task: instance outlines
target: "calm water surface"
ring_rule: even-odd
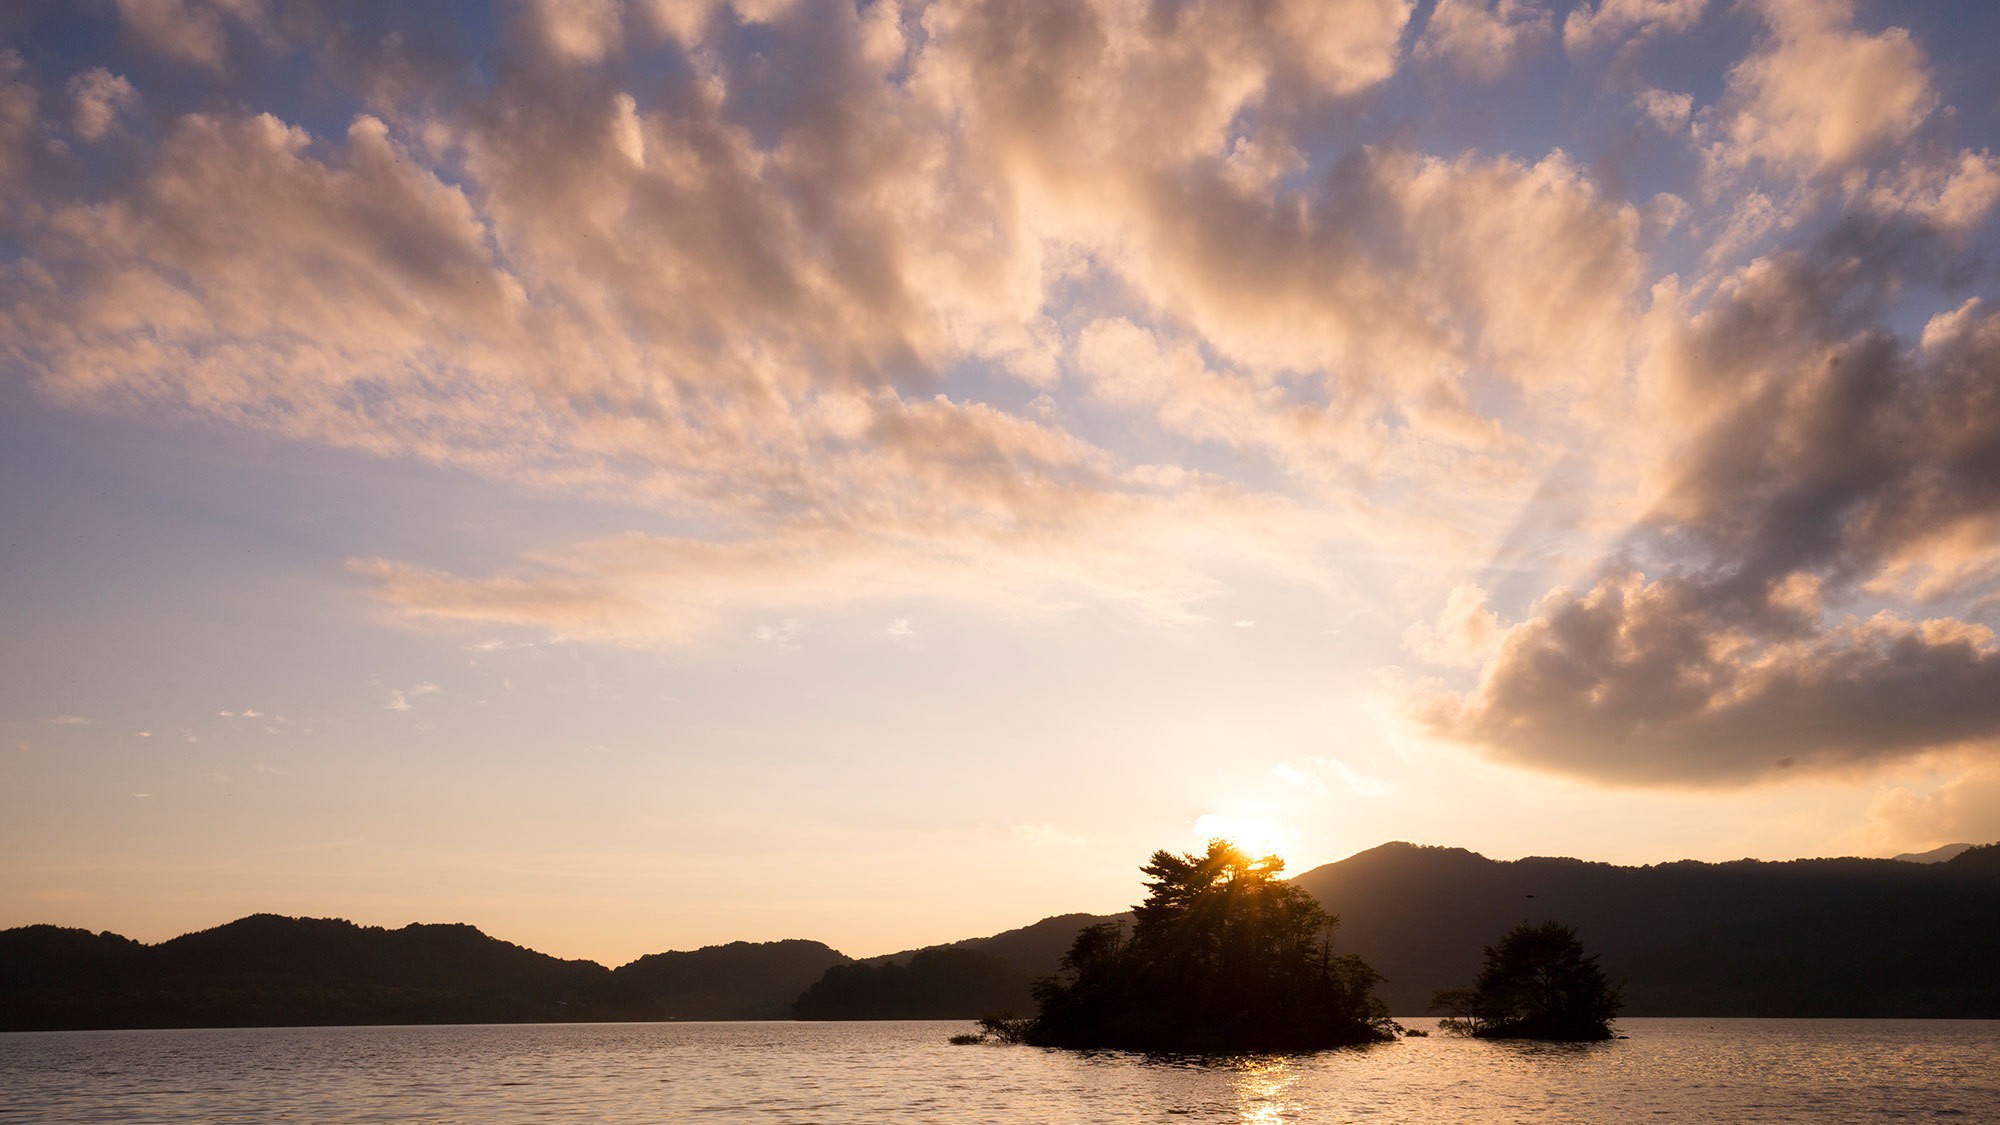
[[[1619,1024],[1630,1039],[1590,1045],[1506,1044],[1440,1037],[1308,1055],[1177,1063],[1117,1053],[1079,1055],[1019,1047],[950,1047],[945,1036],[970,1025],[932,1022],[457,1026],[0,1034],[0,1122],[818,1122],[1065,1123],[1138,1122],[1806,1122],[1940,1119],[2000,1123],[2000,1021],[1790,1021],[1630,1019]]]

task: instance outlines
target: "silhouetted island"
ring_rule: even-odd
[[[1205,853],[1156,852],[1146,867],[1148,895],[1135,911],[1130,933],[1117,921],[1090,926],[1076,937],[1055,976],[1036,982],[1039,1014],[1016,1029],[997,1024],[1002,1033],[1042,1046],[1206,1053],[1263,1050],[1308,1050],[1391,1039],[1386,1010],[1371,994],[1379,976],[1357,957],[1332,951],[1338,921],[1300,888],[1280,880],[1284,862],[1276,856],[1252,857],[1227,841],[1213,840]]]
[[[1552,920],[1539,924],[1521,923],[1484,951],[1484,965],[1471,988],[1439,991],[1430,1006],[1451,1013],[1440,1025],[1446,1030],[1483,1038],[1511,1038],[1563,1041],[1592,1041],[1612,1038],[1611,1021],[1622,1004],[1618,990],[1610,986],[1594,955],[1587,955],[1574,929]]]

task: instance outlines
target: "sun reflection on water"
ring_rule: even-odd
[[[1266,1125],[1295,1120],[1296,1106],[1289,1094],[1300,1077],[1290,1059],[1280,1056],[1244,1061],[1239,1067],[1234,1084],[1239,1120],[1245,1125]]]

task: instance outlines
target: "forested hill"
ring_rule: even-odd
[[[1842,859],[1619,867],[1570,859],[1491,860],[1468,851],[1397,843],[1306,871],[1295,881],[1342,918],[1338,950],[1358,954],[1388,978],[1381,991],[1395,1015],[1422,1015],[1433,990],[1470,983],[1484,947],[1520,921],[1558,920],[1574,926],[1614,982],[1624,981],[1628,1015],[2000,1017],[2000,961],[1990,952],[2000,928],[2000,845],[1971,848],[1943,862]],[[46,925],[0,931],[0,1029],[685,1019],[784,1018],[804,996],[799,1014],[820,1018],[971,1017],[1025,1004],[1027,981],[1052,972],[1078,929],[1118,917],[1070,914],[988,937],[857,962],[817,942],[739,943],[644,957],[614,971],[594,962],[561,960],[489,937],[468,925],[414,925],[392,930],[340,921],[258,915],[155,945]]]
[[[111,934],[36,925],[0,932],[0,1029],[591,1021],[685,1018],[783,1017],[793,997],[843,956],[814,942],[747,943],[642,959],[615,972],[594,962],[562,960],[489,937],[470,925],[413,925],[393,930],[336,920],[257,915],[150,946]]]
[[[798,939],[764,943],[734,942],[687,952],[670,952],[648,955],[614,970],[615,980],[636,987],[659,1005],[655,1018],[699,1020],[790,1019],[795,999],[834,966],[848,964],[851,959],[821,943]]]
[[[1421,1014],[1434,989],[1468,983],[1480,966],[1482,948],[1518,922],[1555,919],[1574,926],[1614,982],[1625,981],[1626,1015],[2000,1017],[2000,961],[1991,953],[2000,927],[2000,845],[1972,848],[1941,864],[1862,859],[1669,863],[1635,868],[1557,858],[1494,861],[1466,850],[1394,843],[1307,871],[1295,880],[1343,918],[1338,945],[1361,956],[1389,979],[1380,992],[1396,1014]]]
[[[1336,947],[1357,954],[1388,978],[1378,992],[1397,1015],[1423,1015],[1433,991],[1470,984],[1480,966],[1483,948],[1519,922],[1556,919],[1574,926],[1614,982],[1624,981],[1628,1015],[2000,1017],[2000,961],[1990,953],[2000,926],[2000,845],[1968,849],[1944,862],[1856,859],[1671,863],[1634,868],[1551,857],[1498,862],[1463,849],[1392,843],[1302,873],[1294,880],[1342,918]],[[980,1015],[994,1007],[992,978],[1002,969],[1014,975],[1017,1011],[1029,980],[1052,972],[1076,931],[1094,922],[1130,919],[1126,916],[1062,915],[1022,929],[937,948],[992,957],[985,985],[953,993],[940,970],[906,952],[832,971],[800,1010],[817,1018],[870,1018],[887,1015]],[[859,971],[869,966],[906,966],[907,973]]]

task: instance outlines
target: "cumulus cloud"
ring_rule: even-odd
[[[2000,537],[2000,401],[1991,392],[1991,372],[2000,367],[2000,318],[1970,303],[1936,321],[1914,348],[1881,328],[1854,327],[1898,273],[1862,268],[1868,257],[1843,238],[1815,252],[1756,262],[1735,274],[1718,302],[1669,335],[1659,354],[1661,380],[1679,391],[1659,406],[1680,412],[1687,436],[1663,462],[1651,512],[1635,529],[1628,550],[1664,560],[1664,578],[1614,568],[1583,591],[1556,590],[1507,632],[1470,693],[1431,700],[1425,713],[1434,730],[1509,760],[1624,783],[1737,784],[1792,770],[1855,770],[1943,748],[2000,744],[2000,652],[1987,625],[1949,613],[1974,611],[1992,579]],[[1873,601],[1874,612],[1841,612]]]
[[[477,65],[420,64],[406,42],[337,27],[337,14],[257,0],[119,0],[126,60],[47,73],[0,52],[0,208],[15,256],[0,274],[0,349],[44,401],[67,409],[181,415],[382,457],[416,459],[542,492],[645,506],[651,531],[552,543],[476,573],[405,558],[353,560],[361,584],[398,614],[485,641],[495,629],[644,648],[751,636],[781,647],[825,607],[861,607],[881,621],[943,601],[1010,618],[1102,603],[1163,626],[1198,623],[1234,582],[1280,580],[1313,591],[1350,590],[1365,545],[1410,652],[1455,683],[1426,710],[1434,729],[1498,757],[1625,783],[1719,783],[1894,759],[1985,740],[2000,539],[1992,381],[2000,335],[1972,253],[2000,195],[1996,157],[1951,143],[1945,72],[1907,30],[1864,25],[1838,0],[1757,0],[1707,34],[1748,37],[1685,94],[1631,82],[1635,44],[1700,26],[1705,0],[1587,0],[1564,8],[1563,46],[1623,131],[1644,115],[1634,146],[1693,146],[1683,182],[1658,184],[1617,155],[1520,139],[1470,148],[1416,126],[1381,129],[1400,96],[1451,76],[1495,80],[1555,36],[1555,6],[1538,0],[1440,0],[1418,30],[1412,0],[829,4],[538,0],[515,7]],[[255,87],[251,47],[310,69],[313,114]],[[1902,710],[1903,668],[1922,668],[1934,697],[1921,715]]]
[[[1411,3],[1373,0],[1332,13],[1319,4],[1177,6],[933,4],[917,38],[891,5],[760,9],[765,50],[752,60],[701,44],[745,11],[636,12],[603,3],[532,4],[520,11],[498,91],[461,93],[451,108],[385,105],[324,136],[272,115],[217,105],[169,117],[135,173],[105,193],[53,202],[29,249],[37,268],[8,276],[0,330],[44,397],[75,408],[175,411],[381,456],[414,457],[564,493],[640,498],[703,523],[711,545],[837,539],[921,575],[1009,534],[1054,547],[1040,562],[999,568],[1003,586],[1109,590],[1099,571],[1139,586],[1122,599],[1168,620],[1214,584],[1176,561],[1113,547],[1108,569],[1081,546],[1092,512],[1149,527],[1135,542],[1168,548],[1215,504],[1203,475],[1075,440],[1059,418],[933,395],[940,371],[978,363],[1045,391],[1072,369],[1092,381],[1096,400],[1189,438],[1254,452],[1308,481],[1350,535],[1450,536],[1485,497],[1534,479],[1534,444],[1473,404],[1487,383],[1561,401],[1616,380],[1642,284],[1639,212],[1605,196],[1570,158],[1431,157],[1389,145],[1358,152],[1318,183],[1286,185],[1298,115],[1379,86],[1394,72]],[[132,5],[130,32],[190,60],[220,58],[229,29],[277,26],[250,7]],[[1052,312],[1079,269],[1140,292],[1152,311],[1064,326]],[[641,96],[615,82],[617,57],[639,47],[684,52],[689,74]],[[1357,490],[1380,475],[1458,478],[1464,492],[1394,509],[1366,503]],[[804,96],[753,122],[743,116],[775,65]],[[1297,573],[1313,545],[1259,532],[1272,568]],[[668,635],[693,636],[679,610],[640,614]],[[366,566],[409,594],[417,567]],[[1534,12],[1508,3],[1486,13],[1525,28]],[[1270,516],[1299,506],[1262,498],[1251,509]],[[496,621],[546,617],[512,604]],[[660,602],[650,585],[613,600]]]
[[[87,142],[95,142],[102,139],[116,127],[120,115],[128,112],[138,104],[137,92],[128,80],[99,66],[73,78],[69,84],[71,103],[71,128],[78,137]]]
[[[1947,232],[1965,232],[1984,219],[2000,199],[2000,158],[1991,153],[1964,151],[1949,159],[1933,161],[1914,160],[1879,178],[1867,196],[1870,205],[1885,213],[1914,215]]]
[[[227,59],[232,24],[258,36],[271,34],[269,5],[263,0],[115,0],[122,33],[143,48],[209,71],[221,71]]]
[[[1718,108],[1718,138],[1710,148],[1711,159],[1734,167],[1758,160],[1805,175],[1839,171],[1915,129],[1938,106],[1938,95],[1931,83],[1923,50],[1905,29],[1892,27],[1873,33],[1854,27],[1852,5],[1845,0],[1762,0],[1761,9],[1771,28],[1763,47],[1730,70],[1725,98]]]
[[[1677,132],[1686,127],[1692,114],[1692,95],[1649,88],[1642,91],[1635,99],[1635,104],[1650,120],[1667,132]]]
[[[1446,60],[1462,74],[1490,82],[1511,70],[1527,51],[1549,40],[1553,33],[1553,13],[1535,0],[1439,0],[1414,48],[1417,57]]]
[[[1436,621],[1413,624],[1404,633],[1404,646],[1427,663],[1448,666],[1476,667],[1483,662],[1499,638],[1500,629],[1497,615],[1488,607],[1488,594],[1476,584],[1468,583],[1453,587]]]
[[[1566,15],[1563,26],[1564,47],[1573,53],[1586,51],[1611,42],[1644,38],[1659,34],[1685,32],[1694,26],[1705,12],[1709,0],[1583,0]]]

